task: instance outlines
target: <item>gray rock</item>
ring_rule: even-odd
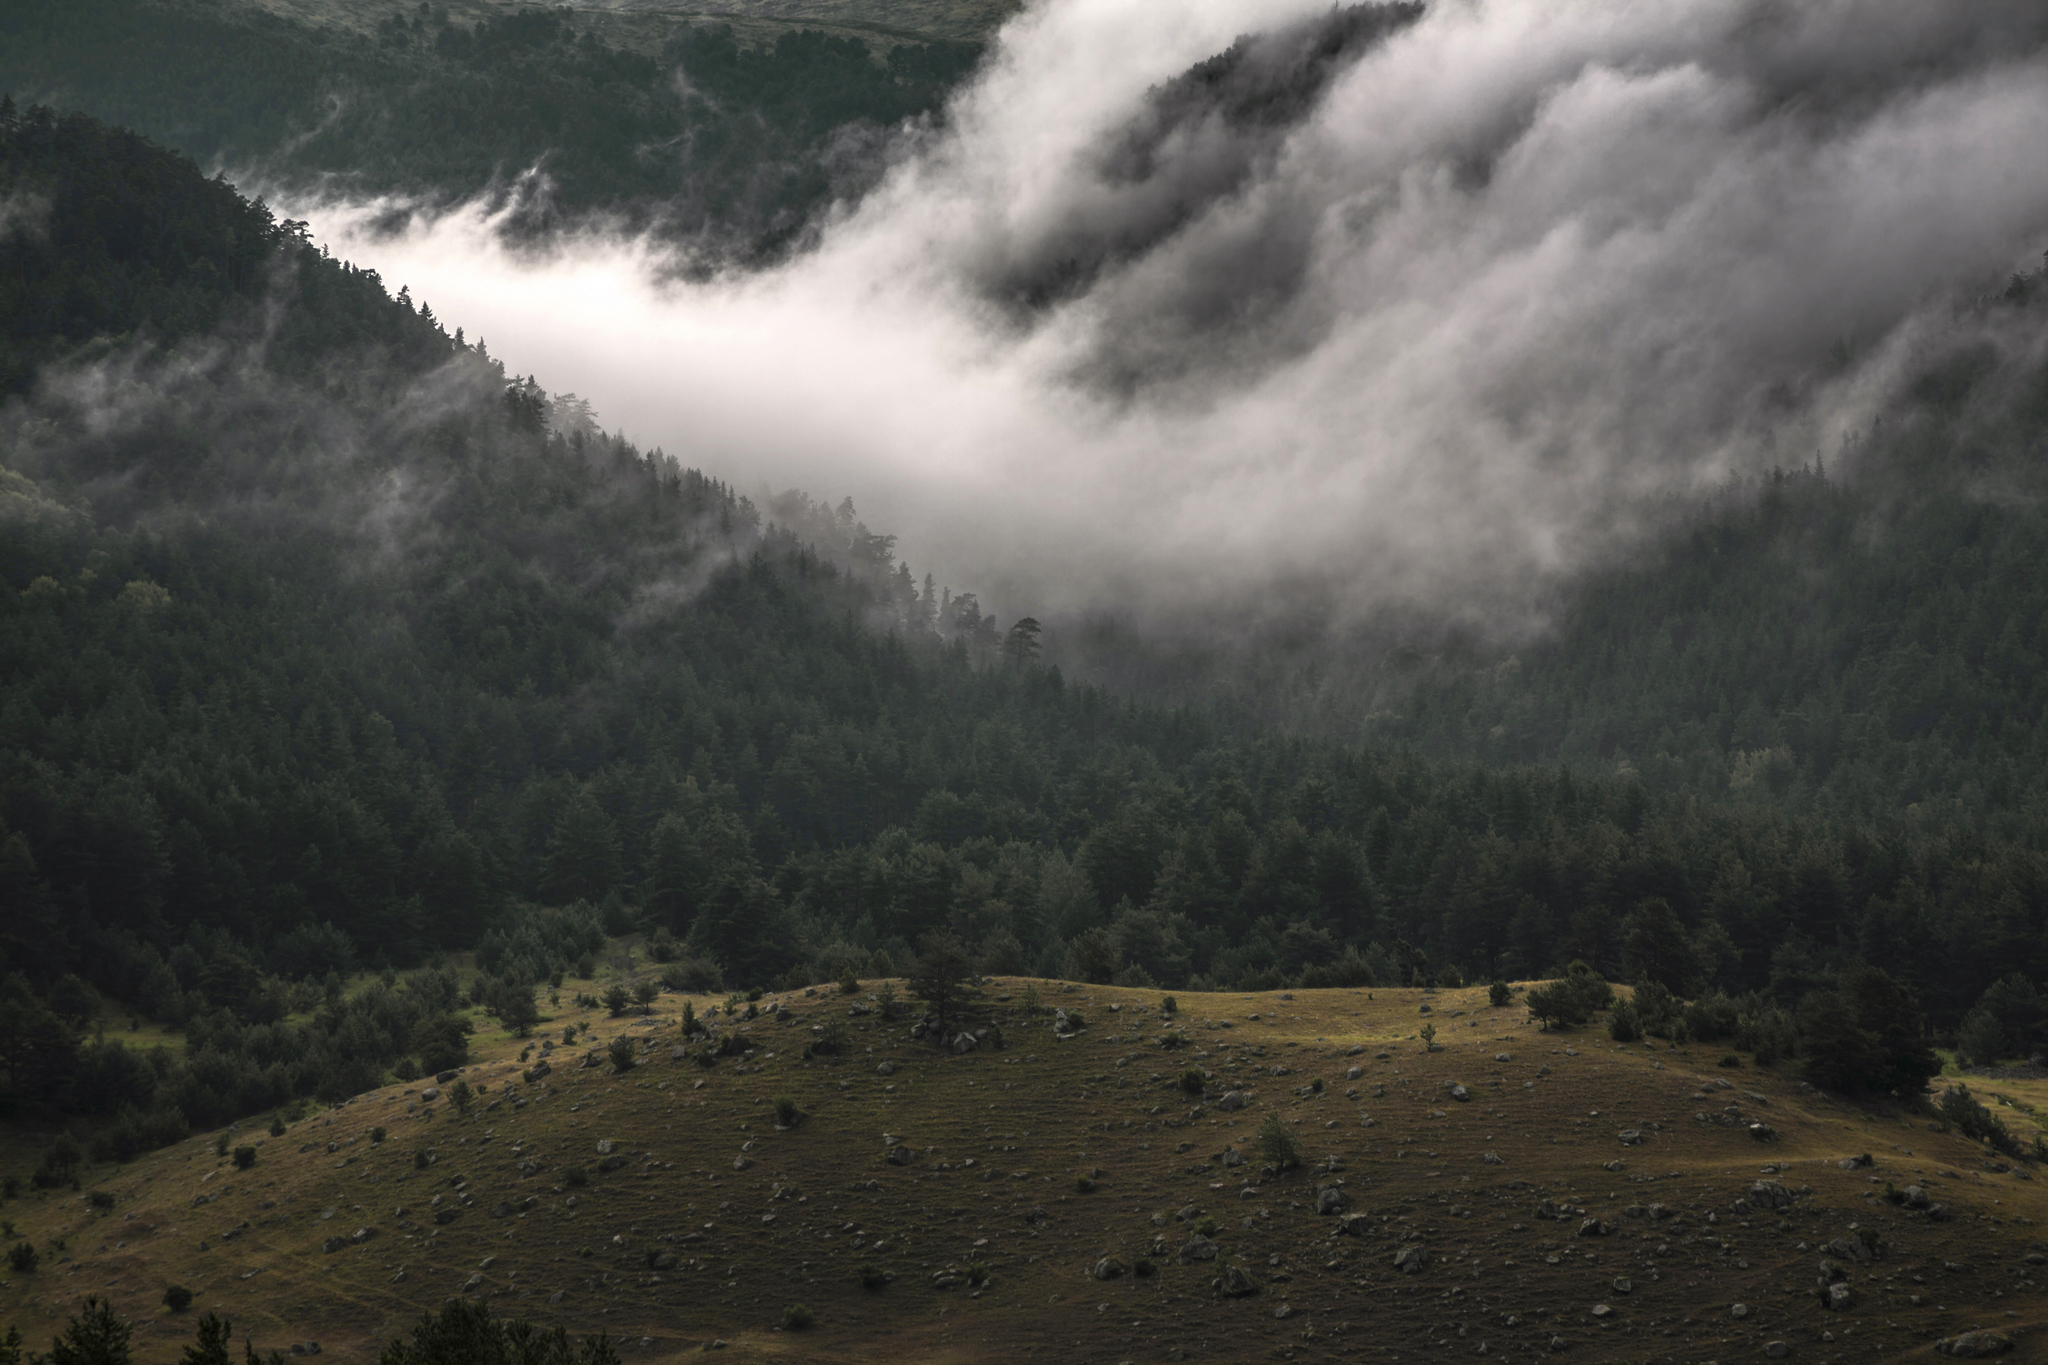
[[[1362,1213],[1347,1213],[1339,1216],[1338,1224],[1331,1235],[1350,1235],[1363,1236],[1369,1234],[1375,1229],[1370,1215]]]
[[[1748,1197],[1751,1203],[1760,1209],[1769,1210],[1780,1210],[1791,1206],[1796,1201],[1797,1195],[1779,1181],[1759,1180],[1749,1188]]]
[[[748,1170],[754,1164],[753,1160],[742,1154],[735,1156],[732,1166],[736,1172]]]
[[[451,1069],[439,1072],[436,1076],[437,1083],[445,1085],[454,1081],[459,1074],[459,1069]]]
[[[1607,1224],[1596,1217],[1588,1217],[1581,1222],[1576,1235],[1580,1237],[1599,1237],[1608,1235],[1610,1230]]]
[[[1640,1145],[1644,1140],[1644,1136],[1639,1129],[1626,1129],[1617,1134],[1618,1140],[1625,1145]]]
[[[1315,1210],[1318,1215],[1328,1215],[1342,1211],[1348,1202],[1343,1190],[1332,1185],[1320,1188],[1317,1192],[1315,1200]]]
[[[1225,1093],[1217,1102],[1217,1108],[1224,1112],[1237,1112],[1245,1107],[1243,1092],[1236,1090],[1232,1090]]]
[[[1180,1247],[1177,1253],[1177,1261],[1183,1265],[1216,1260],[1219,1248],[1212,1239],[1198,1234],[1190,1239]]]
[[[616,1145],[613,1139],[599,1139],[595,1145],[597,1155],[609,1155],[613,1153]]]
[[[1451,1086],[1450,1093],[1452,1100],[1463,1103],[1470,1101],[1470,1093],[1467,1087],[1461,1084]]]
[[[1101,1281],[1113,1280],[1122,1276],[1125,1271],[1124,1263],[1112,1256],[1101,1258],[1093,1267],[1091,1273],[1094,1279]]]
[[[461,1214],[458,1209],[444,1208],[436,1211],[433,1216],[434,1222],[438,1225],[447,1225],[457,1220]]]
[[[1494,1060],[1499,1063],[1509,1063],[1512,1059],[1511,1054],[1505,1052],[1495,1053]]]
[[[322,1244],[322,1250],[324,1254],[332,1254],[344,1248],[347,1244],[346,1239],[335,1235],[324,1240]]]
[[[1257,1283],[1239,1265],[1233,1264],[1226,1265],[1214,1283],[1214,1287],[1225,1297],[1240,1298],[1258,1293]]]
[[[1829,1286],[1826,1292],[1826,1307],[1831,1311],[1844,1311],[1853,1306],[1855,1299],[1854,1292],[1847,1283],[1838,1283]]]
[[[1488,1151],[1482,1157],[1482,1161],[1486,1164],[1492,1166],[1500,1166],[1504,1164],[1504,1160],[1496,1152]]]
[[[361,1244],[373,1239],[376,1230],[368,1227],[359,1227],[350,1234],[349,1241],[353,1244]]]
[[[2013,1340],[2004,1334],[1986,1330],[1978,1330],[1964,1333],[1954,1337],[1941,1340],[1936,1343],[1936,1350],[1944,1356],[1960,1359],[1974,1359],[1987,1358],[2003,1354],[2012,1348]]]
[[[881,1076],[886,1077],[894,1075],[897,1069],[893,1061],[885,1060],[876,1066],[876,1073]]]
[[[1742,1303],[1735,1303],[1730,1310],[1730,1315],[1734,1318],[1740,1320],[1748,1318],[1752,1312],[1748,1304]]]
[[[1224,1166],[1232,1168],[1240,1167],[1245,1164],[1246,1157],[1239,1151],[1233,1147],[1227,1149],[1223,1154],[1221,1160]]]
[[[1903,1202],[1906,1207],[1918,1210],[1925,1210],[1931,1207],[1932,1201],[1923,1187],[1916,1185],[1909,1185],[1903,1192]]]
[[[899,1143],[891,1146],[885,1152],[885,1161],[893,1166],[906,1167],[917,1160],[917,1152],[906,1145]]]
[[[437,1088],[431,1087],[422,1091],[420,1097],[423,1102],[433,1102],[438,1100],[441,1095],[441,1091]]]
[[[1363,1074],[1363,1068],[1355,1065],[1348,1068],[1345,1073],[1345,1079],[1348,1081],[1355,1081],[1361,1079]]]
[[[1789,1344],[1782,1340],[1775,1340],[1765,1344],[1764,1353],[1768,1358],[1781,1359],[1789,1355]]]
[[[1411,1243],[1401,1247],[1394,1255],[1393,1262],[1394,1268],[1403,1273],[1412,1275],[1421,1273],[1425,1269],[1427,1261],[1427,1247],[1420,1243]]]
[[[1631,1279],[1624,1277],[1615,1279],[1612,1283],[1612,1288],[1615,1293],[1625,1295],[1631,1293],[1633,1289],[1633,1283]]]

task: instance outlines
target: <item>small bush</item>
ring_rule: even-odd
[[[815,1322],[814,1315],[808,1307],[802,1304],[793,1304],[785,1308],[782,1314],[782,1326],[787,1331],[801,1331],[809,1329]]]
[[[1077,1193],[1092,1193],[1096,1188],[1096,1181],[1094,1177],[1086,1173],[1075,1176],[1073,1187]]]
[[[1200,1095],[1206,1087],[1206,1077],[1202,1069],[1190,1067],[1182,1072],[1178,1082],[1182,1091],[1190,1095]]]
[[[777,1095],[772,1102],[778,1126],[786,1128],[795,1126],[804,1116],[794,1098],[787,1095]]]
[[[575,1024],[571,1024],[564,1027],[562,1036],[563,1044],[568,1045],[574,1045],[579,1030]]]
[[[881,1016],[886,1021],[894,1018],[899,995],[892,981],[884,980],[879,986],[876,992],[877,1002]],[[1031,992],[1027,991],[1027,999]]]
[[[603,1004],[612,1017],[619,1017],[624,1015],[632,1000],[632,994],[624,984],[616,981],[605,989],[601,998]]]
[[[413,1154],[413,1167],[418,1170],[424,1170],[428,1168],[432,1159],[429,1153],[424,1150],[415,1150]]]
[[[854,995],[859,993],[861,986],[859,979],[850,972],[839,981],[839,989],[842,995]]]
[[[25,1241],[15,1244],[8,1252],[8,1264],[14,1272],[26,1274],[35,1272],[38,1267],[39,1261],[38,1254],[30,1243]]]
[[[652,1004],[659,996],[662,984],[652,979],[643,979],[635,983],[632,992],[634,1003],[643,1015],[650,1013]]]
[[[1289,984],[1287,977],[1276,968],[1270,966],[1248,972],[1238,980],[1237,989],[1244,992],[1262,992],[1283,989]]]
[[[636,1052],[634,1042],[630,1037],[620,1036],[612,1041],[607,1048],[607,1054],[617,1072],[622,1074],[633,1069],[636,1059]]]
[[[371,1129],[369,1137],[372,1144],[381,1144],[387,1139],[387,1130],[382,1126],[376,1126]]]
[[[1209,1215],[1204,1215],[1196,1220],[1192,1225],[1192,1229],[1196,1234],[1207,1237],[1213,1237],[1218,1230],[1219,1225],[1214,1217]]]
[[[1140,1278],[1148,1278],[1156,1274],[1157,1268],[1154,1262],[1144,1257],[1138,1257],[1133,1264],[1133,1273]]]
[[[167,1288],[162,1301],[173,1313],[182,1313],[189,1308],[194,1298],[193,1291],[181,1285],[173,1285]]]
[[[1513,993],[1511,987],[1503,980],[1496,979],[1489,984],[1488,993],[1490,1005],[1497,1008],[1506,1006],[1511,1003]]]
[[[1162,1014],[1170,1016],[1178,1012],[1178,1006],[1176,998],[1171,995],[1166,995],[1159,1004]]]
[[[418,1080],[421,1074],[417,1060],[410,1056],[400,1058],[393,1066],[392,1073],[399,1082],[406,1083]]]
[[[271,1137],[283,1137],[287,1131],[287,1127],[282,1118],[274,1116],[268,1130]]]
[[[1736,1053],[1726,1053],[1719,1059],[1718,1064],[1722,1068],[1738,1069],[1743,1066],[1743,1059]]]
[[[110,1210],[115,1206],[115,1199],[112,1193],[101,1190],[95,1190],[88,1193],[87,1198],[88,1205],[94,1209],[103,1211]]]
[[[976,1261],[971,1263],[965,1268],[969,1284],[978,1287],[986,1283],[990,1274],[988,1266],[982,1262]]]
[[[1630,1043],[1638,1041],[1641,1036],[1640,1021],[1632,1004],[1624,1002],[1614,1009],[1608,1021],[1608,1032],[1615,1042]]]
[[[449,1088],[447,1092],[448,1101],[456,1108],[459,1115],[467,1117],[475,1101],[475,1093],[465,1079],[458,1078]]]
[[[235,1147],[233,1154],[233,1163],[238,1170],[249,1170],[257,1162],[257,1149],[253,1146],[244,1145]]]
[[[1320,1094],[1324,1092],[1326,1087],[1323,1079],[1319,1077],[1313,1079],[1310,1083],[1310,1088],[1313,1093]]]
[[[1276,1111],[1268,1111],[1258,1131],[1257,1138],[1261,1150],[1269,1163],[1283,1171],[1301,1166],[1303,1162],[1302,1149],[1298,1140]]]
[[[214,1146],[214,1154],[218,1157],[226,1157],[229,1151],[230,1143],[230,1136],[225,1130],[217,1135]]]
[[[584,1168],[577,1166],[565,1168],[563,1172],[563,1180],[565,1185],[570,1188],[581,1188],[588,1185],[588,1175]]]
[[[863,1288],[871,1292],[878,1292],[887,1286],[888,1278],[885,1272],[871,1262],[862,1264],[858,1269],[859,1278]]]
[[[1186,1033],[1177,1030],[1162,1035],[1159,1041],[1162,1050],[1179,1050],[1188,1047],[1191,1041]]]
[[[764,989],[758,985],[753,987],[746,992],[745,998],[749,1003],[757,1002],[762,999],[765,993]]]

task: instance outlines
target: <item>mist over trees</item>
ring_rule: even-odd
[[[745,42],[725,23],[675,24],[662,42],[630,46],[607,41],[601,22],[567,8],[513,8],[472,21],[452,18],[445,6],[397,4],[362,29],[228,3],[167,6],[144,0],[73,0],[0,12],[0,86],[142,131],[204,163],[307,191],[365,197],[392,193],[437,205],[488,193],[517,208],[506,227],[525,236],[583,222],[662,233],[713,259],[729,253],[756,259],[789,245],[832,198],[859,194],[880,173],[883,134],[906,120],[929,116],[982,55],[975,43],[892,40],[880,54],[860,38],[805,29]]]
[[[1158,706],[1070,682],[1038,654],[1039,623],[985,615],[975,594],[922,578],[854,510],[793,494],[765,505],[598,428],[585,405],[505,370],[476,344],[175,155],[84,116],[0,109],[0,170],[27,224],[0,243],[6,467],[0,478],[0,966],[0,1096],[18,1112],[92,1116],[100,1155],[125,1156],[206,1122],[460,1063],[469,1002],[520,1028],[536,995],[628,933],[666,945],[681,982],[796,985],[899,962],[950,988],[976,969],[1198,990],[1560,977],[1599,990],[1609,977],[1700,999],[1698,1023],[1786,1051],[1828,1038],[1902,1085],[1924,1058],[1916,1012],[1992,1056],[2038,1043],[2041,1013],[2009,976],[2048,973],[2048,854],[2023,781],[1991,804],[1879,801],[1821,809],[1639,764],[1483,763],[1273,731],[1222,710]],[[2038,716],[2019,707],[1976,721],[1946,691],[1904,705],[1942,739],[1954,787],[2039,743]],[[183,1029],[184,1055],[136,1050],[87,1029],[111,1009]],[[1882,722],[1836,728],[1881,767],[1901,739]],[[1745,516],[1773,518],[1773,499],[1829,496],[1818,475],[1780,479]],[[1762,758],[1750,779],[1782,798],[1805,779]],[[1643,674],[1638,726],[1657,714],[1673,672]],[[2033,694],[1994,665],[1970,675],[1990,698]],[[473,948],[478,973],[462,980],[437,955]],[[1996,626],[2028,649],[2037,619]]]

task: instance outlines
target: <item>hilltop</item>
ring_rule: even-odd
[[[1519,1003],[1491,1008],[1484,991],[1340,990],[1184,995],[1168,1016],[1159,992],[1003,978],[985,988],[1001,1037],[955,1054],[872,1012],[880,981],[763,996],[758,1020],[716,1020],[744,1049],[708,1068],[673,1056],[684,1002],[702,1015],[714,1000],[664,994],[647,1018],[563,1010],[534,1042],[484,1035],[460,1078],[481,1094],[465,1119],[434,1080],[375,1088],[267,1138],[253,1125],[226,1139],[256,1147],[252,1169],[215,1154],[215,1133],[6,1207],[19,1236],[69,1249],[0,1287],[0,1314],[41,1336],[96,1292],[136,1319],[145,1356],[165,1356],[210,1309],[269,1349],[317,1340],[322,1352],[363,1359],[451,1294],[578,1334],[608,1332],[627,1361],[682,1359],[719,1340],[728,1359],[855,1361],[1394,1359],[1416,1353],[1674,1361],[1760,1357],[1779,1341],[1796,1361],[1927,1359],[1933,1342],[1979,1326],[2027,1339],[2039,1322],[2040,1182],[1889,1103],[1854,1104],[1710,1047],[1618,1046],[1594,1031],[1538,1032]],[[1275,1176],[1258,1141],[1270,1115],[1298,1141],[1305,1166]],[[1851,1303],[1831,1312],[1816,1297],[1820,1262],[1837,1262]],[[615,1038],[633,1039],[638,1064],[618,1075],[603,1050]],[[198,1295],[183,1318],[159,1303],[173,1282]],[[1052,1008],[1086,1019],[1072,1039],[1054,1035]],[[815,1325],[784,1332],[784,1310],[800,1303]],[[843,1054],[803,1055],[843,1027]],[[778,1127],[776,1098],[794,1099],[802,1119]],[[1207,1073],[1199,1098],[1180,1088],[1188,1066]],[[529,1047],[553,1069],[527,1081]],[[573,1047],[558,1044],[565,1022],[587,1029]]]

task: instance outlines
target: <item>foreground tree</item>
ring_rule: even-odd
[[[979,992],[974,982],[972,962],[957,937],[948,932],[926,934],[922,941],[920,954],[913,964],[908,983],[912,992],[922,999],[938,1021],[937,1038],[941,1043],[950,1032],[965,1003]]]
[[[411,1341],[393,1341],[382,1354],[378,1365],[619,1365],[619,1357],[605,1333],[573,1343],[563,1329],[541,1330],[522,1320],[494,1321],[486,1304],[450,1298],[439,1314],[427,1313],[413,1329]]]

